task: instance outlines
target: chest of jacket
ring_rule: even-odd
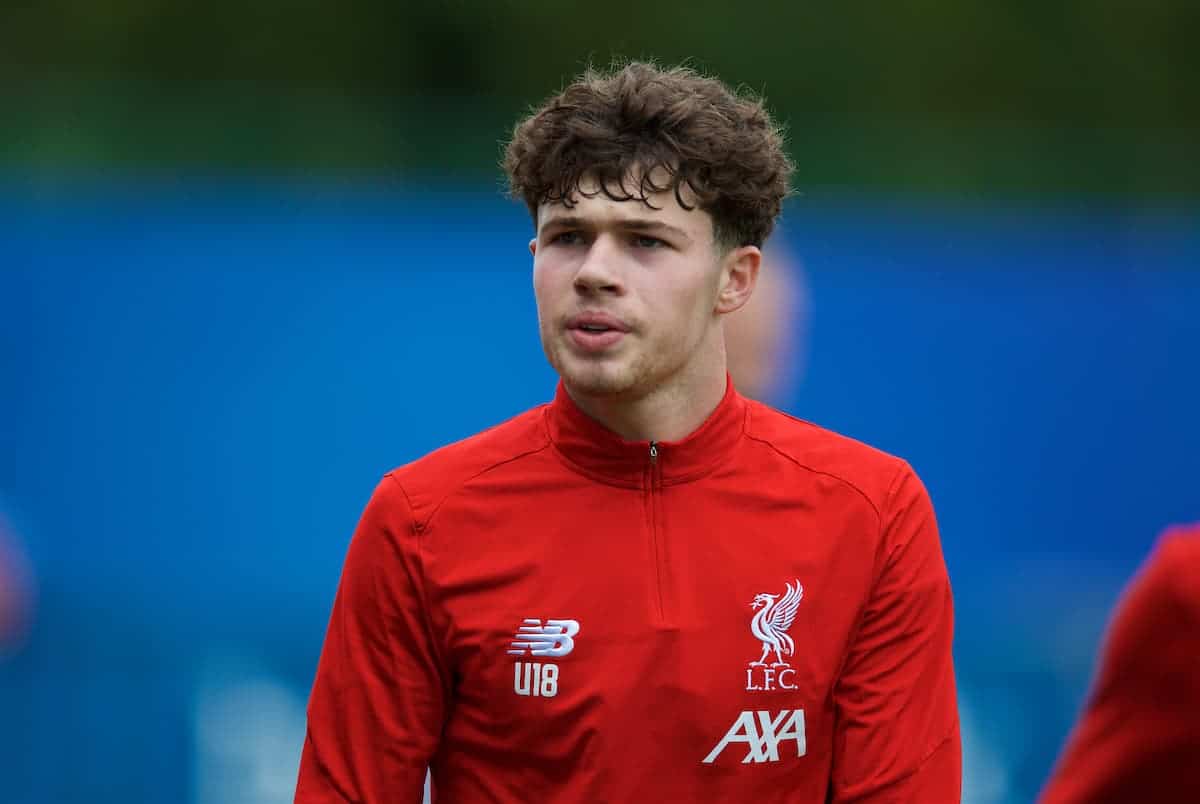
[[[827,733],[831,690],[870,584],[875,521],[820,489],[754,487],[731,478],[662,486],[650,480],[637,489],[558,481],[553,489],[519,489],[458,501],[440,512],[423,545],[433,627],[455,681],[455,703],[463,739],[537,753],[537,746],[572,744],[607,754],[652,745],[659,729],[702,762],[726,735],[731,739],[709,764],[825,750],[819,735]]]

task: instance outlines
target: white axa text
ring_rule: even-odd
[[[806,744],[804,714],[802,709],[785,710],[774,716],[768,711],[742,711],[722,739],[702,761],[706,764],[712,764],[731,743],[744,743],[749,747],[742,763],[778,762],[780,758],[779,747],[780,742],[794,740],[798,758],[806,755]]]

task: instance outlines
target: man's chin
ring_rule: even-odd
[[[559,373],[565,384],[574,394],[580,394],[592,397],[617,397],[626,395],[633,390],[636,383],[628,370],[621,366],[592,364],[588,365],[572,365],[573,361],[568,361],[567,365],[559,367]]]
[[[565,375],[562,380],[573,393],[593,397],[620,397],[625,395],[633,388],[630,383],[621,381],[617,378],[589,376],[576,377]]]

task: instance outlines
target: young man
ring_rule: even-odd
[[[553,402],[390,473],[380,483],[351,542],[312,696],[297,802],[418,802],[427,765],[438,802],[958,802],[960,751],[951,650],[951,594],[928,494],[905,462],[744,399],[727,380],[721,317],[743,306],[755,288],[762,247],[780,210],[791,170],[778,131],[761,105],[687,70],[632,64],[611,74],[586,74],[517,126],[504,161],[512,188],[534,214],[533,277],[543,349],[562,379]]]
[[[1200,801],[1200,582],[1200,524],[1187,528],[1175,528],[1165,533],[1116,608],[1091,698],[1064,751],[1053,776],[1040,798],[1041,804],[1118,804],[1140,802],[1193,804]]]

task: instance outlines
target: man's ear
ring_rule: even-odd
[[[748,244],[732,250],[722,258],[720,282],[716,304],[714,310],[719,314],[731,313],[741,308],[750,298],[755,288],[761,264],[762,256],[760,248]]]
[[[532,256],[536,257],[538,234],[540,231],[540,224],[542,207],[540,204],[533,216],[534,235],[529,242],[528,246]]]

